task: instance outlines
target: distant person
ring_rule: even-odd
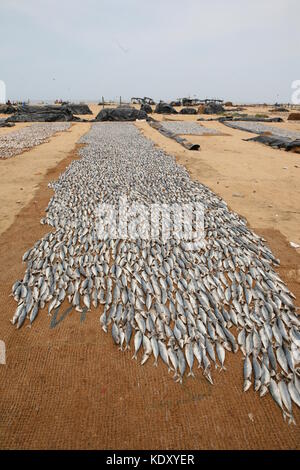
[[[9,106],[11,106],[11,103],[9,99],[6,104]]]

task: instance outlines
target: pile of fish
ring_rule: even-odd
[[[7,134],[0,135],[0,158],[9,158],[19,154],[25,150],[41,144],[47,141],[47,139],[55,134],[55,133],[68,130],[70,127],[70,123],[35,123],[31,125]]]
[[[24,277],[13,285],[12,294],[18,305],[11,322],[19,328],[27,320],[31,325],[40,310],[47,305],[49,316],[66,300],[78,311],[92,308],[99,309],[100,323],[105,332],[111,331],[113,340],[121,350],[133,348],[133,358],[139,359],[143,365],[153,356],[155,366],[160,360],[173,372],[175,380],[181,382],[185,376],[194,376],[197,366],[212,385],[214,380],[213,369],[226,370],[227,353],[241,351],[245,357],[243,371],[245,392],[251,387],[262,396],[269,392],[286,417],[294,423],[292,403],[300,406],[299,352],[300,342],[300,321],[296,313],[292,294],[274,269],[279,263],[263,240],[248,228],[245,220],[229,209],[224,201],[203,185],[191,180],[186,170],[139,133],[132,123],[96,123],[82,140],[86,145],[80,150],[82,158],[73,162],[52,186],[54,193],[46,210],[46,217],[40,221],[53,229],[24,254],[23,260],[27,265]],[[100,235],[97,229],[97,207],[106,202],[117,208],[120,196],[126,196],[129,203],[143,203],[147,208],[151,204],[202,203],[204,207],[205,246],[196,250],[187,249],[186,241],[174,237],[164,241],[159,237],[153,239],[133,238],[114,239]]]
[[[216,129],[208,128],[194,122],[182,121],[162,121],[161,124],[163,128],[174,133],[178,135],[201,135],[206,134],[215,135],[220,133]]]
[[[286,138],[293,140],[300,139],[300,132],[294,131],[280,127],[273,126],[259,122],[249,122],[237,121],[233,122],[229,121],[225,121],[222,123],[229,127],[257,134],[270,133],[275,136]]]

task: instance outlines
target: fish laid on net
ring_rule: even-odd
[[[99,309],[100,323],[105,332],[110,331],[114,342],[123,350],[131,348],[135,359],[141,354],[142,365],[152,357],[155,366],[160,360],[173,372],[175,381],[182,382],[185,376],[193,376],[196,368],[201,369],[205,378],[213,385],[215,369],[224,370],[230,366],[229,353],[241,350],[244,356],[243,374],[245,392],[251,387],[262,396],[269,393],[290,422],[294,421],[292,404],[300,405],[299,353],[300,345],[300,321],[293,301],[294,297],[275,270],[279,263],[263,239],[251,231],[241,217],[229,210],[225,202],[202,184],[191,180],[187,171],[143,136],[132,123],[100,123],[95,125],[82,140],[86,145],[80,151],[82,158],[73,162],[52,186],[54,192],[41,222],[54,228],[24,254],[23,260],[27,265],[24,278],[13,285],[13,295],[18,305],[12,321],[19,328],[26,320],[31,324],[46,304],[50,315],[66,300],[78,311],[92,308]],[[130,205],[142,204],[145,209],[156,203],[163,207],[175,204],[201,204],[204,209],[204,245],[194,249],[176,234],[166,240],[159,237],[111,237],[99,233],[98,206],[108,204],[114,209],[124,195]]]

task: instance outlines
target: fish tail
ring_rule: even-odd
[[[296,427],[296,422],[292,414],[289,419],[289,423],[287,424],[291,425],[289,424],[294,424]]]
[[[142,365],[146,362],[149,357],[149,355],[145,354],[147,355],[144,355],[142,359],[141,364]]]
[[[158,365],[157,359],[156,359],[153,364],[153,366],[157,367]]]
[[[255,391],[258,391],[261,386],[261,382],[262,381],[259,380],[255,381],[254,388]]]
[[[244,385],[243,390],[245,392],[249,389],[251,385],[251,381],[247,379],[244,381]]]
[[[137,360],[137,357],[136,353],[132,356],[132,360],[133,359]]]
[[[189,373],[188,374],[188,378],[190,376],[195,377],[194,373],[193,373],[191,369]]]
[[[264,384],[264,386],[262,386],[260,393],[260,397],[263,397],[268,391],[268,386],[267,388]]]

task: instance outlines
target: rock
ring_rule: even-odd
[[[298,112],[293,112],[291,113],[290,113],[287,119],[290,120],[298,120],[296,121],[300,120],[300,113]]]
[[[151,114],[152,112],[152,107],[148,104],[147,103],[143,103],[141,106],[140,110],[146,112],[147,114]]]
[[[116,108],[105,108],[101,110],[98,114],[95,119],[97,121],[134,121],[137,119],[147,119],[147,114],[145,111],[141,110],[128,106],[120,106]]]
[[[227,103],[226,101],[224,105],[228,107],[232,107],[233,105],[234,104],[230,101],[227,101]]]
[[[197,110],[195,108],[189,107],[184,107],[186,108],[182,108],[179,113],[182,114],[197,114]]]
[[[157,104],[154,112],[160,114],[178,114],[176,110],[169,104],[164,102],[161,102]]]

